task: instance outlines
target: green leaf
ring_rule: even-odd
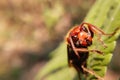
[[[85,19],[84,22],[87,22],[92,24],[95,25],[100,28],[107,33],[113,33],[116,28],[120,27],[120,0],[96,0],[96,2],[91,9]],[[78,76],[76,70],[72,69],[74,68],[69,68],[67,62],[67,57],[66,44],[64,43],[62,43],[55,51],[51,52],[49,57],[51,58],[51,59],[42,70],[40,70],[34,80],[68,80],[78,80]],[[104,76],[106,72],[107,66],[109,63],[111,59],[113,50],[114,50],[116,42],[116,40],[120,35],[120,31],[119,29],[115,35],[110,37],[106,36],[102,36],[102,38],[108,47],[109,48],[104,49],[102,45],[97,46],[98,44],[98,40],[97,42],[96,37],[95,35],[94,44],[89,48],[91,49],[96,48],[104,52],[104,55],[102,55],[94,53],[90,53],[87,63],[88,63],[88,68],[92,70],[97,74],[102,77]],[[96,80],[95,76],[91,75],[88,75],[87,79],[82,78],[84,79],[81,80]],[[79,75],[82,77],[83,77],[83,75]]]

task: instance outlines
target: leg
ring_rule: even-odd
[[[100,32],[103,34],[98,34],[98,40],[100,41],[104,48],[108,48],[107,47],[101,38],[102,35],[105,35],[112,36],[116,34],[117,30],[119,30],[120,28],[116,28],[114,32],[110,34],[108,34],[104,33],[101,29]]]
[[[108,34],[103,31],[95,26],[89,23],[84,22],[83,24],[87,24],[90,30],[95,33],[98,34],[104,35],[108,35],[113,36],[115,33],[116,35],[116,33],[120,28],[120,27],[116,28],[113,33]]]
[[[99,34],[98,39],[104,48],[107,48],[106,44],[105,44],[101,38],[101,34],[100,36]]]
[[[103,78],[98,75],[93,71],[86,68],[82,65],[81,68],[82,66],[83,70],[93,75],[97,78],[99,79],[97,80],[105,80]]]
[[[70,42],[75,53],[78,57],[79,59],[80,57],[78,51],[74,50],[77,48],[74,46],[74,44],[71,37],[70,38]]]
[[[120,27],[116,28],[113,33],[108,34],[103,31],[95,26],[91,24],[87,23],[84,24],[88,24],[89,29],[93,32],[97,34],[98,34],[98,40],[100,41],[104,48],[108,47],[104,44],[103,40],[101,40],[101,36],[104,35],[112,36],[116,34],[116,33],[120,28]]]
[[[89,50],[85,48],[77,48],[75,47],[71,37],[70,36],[70,40],[73,50],[74,50],[76,55],[79,57],[78,51],[85,52],[95,52],[101,54],[102,54],[104,53],[98,50]]]
[[[98,40],[100,41],[104,48],[108,48],[107,47],[101,38],[102,35],[105,35],[112,36],[116,34],[117,30],[119,30],[120,28],[116,28],[114,32],[110,34],[107,34],[105,33],[101,30],[98,31],[102,33],[100,34],[98,34]]]
[[[89,50],[85,48],[76,48],[73,50],[77,51],[86,52],[95,52],[99,54],[103,54],[104,53],[100,51],[95,49]]]

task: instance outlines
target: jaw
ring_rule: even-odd
[[[80,44],[83,46],[87,47],[91,45],[92,45],[92,41],[86,40],[82,41],[80,41]]]

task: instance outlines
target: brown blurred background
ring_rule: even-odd
[[[75,1],[69,0],[1,0],[0,3],[0,80],[33,80],[34,77],[37,73],[39,69],[41,69],[48,60],[49,62],[48,54],[58,46],[60,42],[64,40],[65,35],[67,32],[73,25],[78,24],[83,20],[86,14],[91,7],[95,0],[73,0]]]

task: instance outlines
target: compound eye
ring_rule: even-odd
[[[82,30],[88,33],[88,31],[86,27],[84,26],[83,25]]]

